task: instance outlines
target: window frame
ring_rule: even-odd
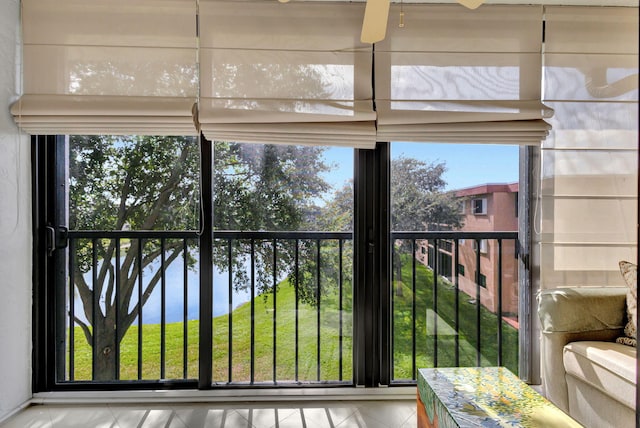
[[[375,150],[354,149],[354,225],[353,229],[354,257],[353,381],[355,386],[377,387],[391,384],[390,326],[391,310],[389,291],[391,287],[391,253],[390,249],[389,190],[390,143],[378,143]],[[60,212],[55,212],[53,200],[55,196],[54,185],[61,161],[55,157],[55,136],[32,136],[32,171],[34,214],[33,230],[34,240],[34,331],[33,392],[56,391],[161,389],[165,388],[212,389],[210,367],[201,368],[198,382],[169,383],[157,381],[122,383],[93,383],[62,384],[55,378],[56,364],[62,364],[55,357],[55,337],[52,327],[56,325],[55,294],[54,280],[56,273],[55,250],[52,257],[49,253],[48,225],[60,224]],[[529,312],[532,299],[528,263],[529,241],[522,242],[522,230],[528,233],[529,225],[522,222],[528,206],[525,188],[519,194],[520,231],[519,266],[522,271],[520,290],[530,290],[520,295],[520,313]],[[532,336],[529,332],[532,321],[521,316],[520,357],[520,377],[526,380],[535,379],[534,364],[539,356],[533,348]],[[212,143],[202,146],[205,156],[200,160],[205,165],[212,165]],[[521,147],[521,173],[528,178],[530,173],[522,168],[523,159],[528,163],[531,148]],[[213,188],[211,183],[203,180],[202,194]],[[201,352],[212,352],[206,342]],[[367,358],[367,355],[377,355],[374,359]],[[207,291],[202,290],[206,302]],[[203,206],[204,213],[211,210]],[[205,314],[210,310],[204,307]]]
[[[484,198],[473,198],[471,201],[471,208],[472,214],[477,216],[480,215],[487,215],[488,207],[488,202],[486,197],[482,197]],[[481,205],[479,208],[477,205],[479,201]],[[480,208],[479,210],[477,209]]]

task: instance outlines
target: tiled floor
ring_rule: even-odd
[[[275,403],[242,403],[222,404],[214,403],[151,405],[133,405],[111,404],[97,406],[33,405],[3,423],[0,428],[64,428],[71,427],[94,428],[144,428],[209,428],[311,428],[328,427],[345,428],[349,427],[370,428],[407,428],[417,426],[415,400],[388,400],[384,401],[281,402]]]

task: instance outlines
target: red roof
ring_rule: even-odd
[[[491,183],[455,190],[453,191],[457,197],[461,197],[479,195],[497,193],[511,193],[518,192],[519,188],[519,182],[513,183]]]

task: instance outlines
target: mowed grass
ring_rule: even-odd
[[[251,302],[246,303],[236,308],[231,314],[215,317],[212,322],[213,363],[212,370],[214,383],[273,382],[343,380],[349,382],[352,378],[352,296],[350,291],[343,294],[343,309],[341,322],[337,291],[321,297],[319,324],[316,308],[300,302],[296,312],[294,288],[286,281],[281,283],[275,297],[271,292],[254,298],[253,368],[251,364]],[[402,281],[393,285],[393,379],[398,380],[415,379],[413,356],[413,325],[416,330],[416,369],[436,366],[444,367],[456,365],[456,335],[445,327],[455,325],[455,290],[449,282],[439,278],[437,289],[439,323],[437,341],[433,333],[433,273],[418,262],[416,269],[416,318],[412,316],[412,285],[411,261],[408,257],[403,262]],[[187,322],[187,349],[185,374],[183,322],[166,324],[165,379],[196,379],[198,375],[198,340],[199,320]],[[459,292],[459,309],[458,356],[460,366],[476,366],[477,307],[468,295]],[[141,378],[151,380],[161,379],[161,329],[159,324],[144,324],[143,328],[142,365]],[[480,306],[480,365],[498,365],[497,316]],[[120,345],[120,380],[138,380],[138,326],[132,325]],[[91,349],[79,327],[75,331],[75,380],[91,380]],[[517,373],[518,367],[518,331],[502,320],[503,335],[502,364]],[[298,335],[296,349],[296,314]],[[401,296],[397,292],[398,284],[402,289]],[[318,353],[318,330],[321,336]]]
[[[212,324],[213,362],[213,381],[218,383],[237,382],[267,382],[343,380],[350,381],[352,377],[352,336],[351,293],[345,291],[343,298],[342,322],[340,315],[339,294],[331,293],[321,298],[319,323],[316,308],[300,302],[296,312],[294,288],[286,281],[281,283],[276,294],[275,311],[273,293],[257,296],[254,300],[254,330],[253,337],[254,367],[251,366],[251,303],[247,302],[236,308],[231,314],[215,317]],[[165,379],[196,379],[198,375],[198,339],[199,321],[195,320],[187,322],[187,342],[186,375],[185,370],[183,322],[169,323],[165,325]],[[161,329],[159,324],[144,324],[142,328],[142,364],[141,379],[152,380],[161,379]],[[120,344],[120,380],[138,380],[138,326],[132,325]],[[78,326],[75,330],[74,380],[90,380],[92,368],[91,348]],[[229,341],[230,316],[232,321],[231,336]],[[296,348],[296,313],[297,317],[297,353]],[[318,353],[318,330],[320,337]]]
[[[394,359],[393,372],[395,380],[416,379],[413,370],[413,338],[412,329],[415,324],[416,332],[416,368],[424,368],[437,366],[442,367],[456,366],[456,335],[454,330],[455,324],[455,303],[456,295],[454,285],[442,278],[438,278],[437,291],[438,336],[434,336],[434,311],[433,272],[420,263],[416,263],[416,315],[413,319],[413,303],[411,259],[403,256],[402,281],[394,283],[393,294],[393,351]],[[478,353],[477,338],[478,327],[477,320],[478,307],[472,298],[463,292],[458,293],[458,366],[476,366]],[[480,366],[498,366],[498,317],[480,304]],[[515,373],[518,373],[518,330],[501,320],[503,345],[501,363]],[[402,292],[398,294],[397,287],[402,287]]]

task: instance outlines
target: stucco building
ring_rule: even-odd
[[[518,231],[518,182],[509,184],[485,184],[457,190],[455,194],[459,198],[463,225],[459,230],[473,232]],[[460,290],[468,294],[470,299],[476,299],[476,281],[479,277],[481,304],[493,312],[498,310],[499,283],[499,245],[496,239],[460,239],[457,269]],[[518,311],[518,272],[516,244],[513,240],[503,240],[502,244],[502,312],[506,319],[515,325]],[[438,249],[438,272],[453,281],[453,270],[455,241],[442,241]],[[418,245],[417,256],[422,263],[433,267],[433,244],[423,241]],[[477,277],[476,248],[479,244],[480,250],[480,271]]]

